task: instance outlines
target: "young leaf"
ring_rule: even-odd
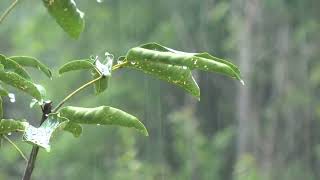
[[[143,72],[154,76],[162,80],[164,80],[170,83],[172,83],[184,89],[189,93],[194,96],[198,98],[200,98],[200,91],[199,87],[194,79],[190,70],[190,69],[177,66],[170,65],[148,61],[143,63],[139,62],[135,62],[127,63],[126,66]]]
[[[4,70],[7,71],[15,72],[17,74],[26,79],[30,80],[31,78],[30,76],[24,68],[14,61],[10,59],[5,57],[2,55],[0,55],[0,63],[4,66]]]
[[[32,57],[24,56],[13,56],[9,58],[17,63],[21,66],[26,67],[32,67],[42,71],[47,77],[52,78],[52,73],[50,69],[45,65],[38,60]]]
[[[85,59],[83,60],[74,60],[67,63],[62,66],[59,70],[59,74],[61,74],[72,71],[89,69],[95,69],[95,66],[88,60],[90,59]]]
[[[67,118],[70,122],[82,124],[86,124],[107,125],[115,125],[134,128],[142,133],[147,136],[148,136],[148,134],[147,130],[143,124],[135,117],[121,110],[114,108],[106,106],[104,106],[93,108],[89,108],[75,107],[69,106],[62,108],[59,112],[61,117],[63,117]]]
[[[4,83],[14,87],[21,90],[21,91],[25,92],[38,100],[40,100],[42,99],[41,94],[36,85],[13,72],[5,72],[4,70],[0,70],[0,81],[2,81]]]
[[[108,88],[109,78],[110,77],[105,76],[101,78],[101,79],[94,83],[94,87],[96,95],[97,95],[103,92]],[[95,79],[99,77],[100,77],[100,73],[99,75],[96,71],[92,71],[92,75],[94,79]]]
[[[50,140],[54,132],[59,129],[63,129],[69,121],[61,120],[58,118],[56,114],[52,114],[50,115],[49,115],[48,119],[44,121],[44,123],[38,128],[36,128],[30,125],[25,129],[25,132],[23,136],[24,141],[34,144],[43,148],[48,152],[50,151]]]
[[[219,59],[205,53],[196,54],[194,53],[187,53],[174,50],[160,45],[156,45],[154,44],[141,45],[143,46],[133,48],[129,50],[127,54],[126,59],[131,62],[138,62],[145,63],[149,61],[166,64],[181,66],[190,68],[191,70],[196,69],[213,72],[221,73],[237,79],[241,81],[240,74],[235,65],[230,65],[231,63],[224,60]]]
[[[79,10],[76,6],[76,3],[72,0],[43,0],[45,6],[48,10],[50,14],[62,28],[66,33],[67,33],[73,38],[77,39],[80,35],[84,28],[84,13]]]
[[[29,125],[27,122],[22,122],[26,120],[21,120],[5,119],[1,119],[0,122],[0,135],[3,134],[7,134],[13,132],[24,132],[25,130]]]

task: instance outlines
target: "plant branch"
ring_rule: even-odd
[[[99,70],[97,68],[96,71],[101,75],[98,78],[94,79],[83,85],[71,93],[62,100],[53,110],[53,112],[57,112],[67,101],[79,92],[87,87],[101,79],[103,76]],[[124,63],[114,65],[112,68],[112,71],[114,71],[122,67],[128,63],[129,62],[122,62]]]
[[[33,147],[29,157],[27,166],[25,170],[24,175],[22,180],[30,180],[32,175],[33,170],[35,166],[35,164],[39,150],[39,146],[35,145],[33,145]],[[41,120],[40,125],[48,118],[48,114],[50,114],[52,110],[52,102],[50,101],[46,102],[45,103],[41,108],[42,108],[42,116]]]
[[[1,16],[0,19],[0,25],[2,22],[8,15],[15,7],[18,3],[19,1],[20,0],[15,0],[5,11]]]
[[[57,106],[58,107],[54,108],[53,112],[55,112],[59,110],[63,105],[65,103],[76,94],[82,90],[96,82],[102,78],[104,76],[99,76],[99,77],[88,82],[77,89],[64,98]]]
[[[4,135],[3,134],[4,139],[8,141],[19,153],[26,162],[28,161],[28,160],[20,148],[6,136]]]

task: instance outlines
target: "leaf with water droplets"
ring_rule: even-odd
[[[74,0],[43,0],[45,6],[48,10],[50,14],[62,28],[67,34],[73,38],[77,39],[83,31],[85,22],[84,21],[84,13],[82,12],[78,9]]]
[[[18,89],[30,95],[38,100],[40,100],[42,99],[41,92],[40,92],[35,84],[29,81],[17,74],[13,72],[5,72],[4,70],[0,70],[0,81],[2,81],[2,82]]]
[[[143,62],[145,63],[137,62],[126,63],[126,67],[133,68],[135,69],[151,75],[162,80],[172,83],[184,89],[189,93],[194,96],[198,98],[200,98],[200,91],[199,87],[194,79],[190,70],[191,69],[180,67],[182,66],[174,66],[165,64],[150,62]]]
[[[147,130],[143,124],[135,117],[121,110],[111,107],[106,106],[102,106],[94,108],[89,108],[75,107],[70,106],[62,108],[59,112],[61,117],[67,118],[70,122],[74,123],[85,124],[93,124],[98,125],[96,124],[105,125],[116,125],[118,126],[134,128],[140,132],[147,136],[148,134]]]
[[[145,63],[150,61],[152,62],[187,67],[192,70],[195,69],[206,71],[213,72],[221,73],[237,79],[241,80],[240,76],[240,72],[238,68],[230,62],[214,57],[207,53],[188,53],[174,50],[160,45],[155,43],[150,43],[141,46],[130,49],[126,55],[126,59],[131,62],[136,62]]]
[[[68,124],[68,120],[65,119],[60,117],[56,114],[50,114],[48,118],[43,122],[41,126],[37,128],[30,125],[26,128],[24,133],[23,136],[23,140],[27,142],[38,146],[43,148],[48,152],[51,150],[50,141],[54,133],[59,130],[63,130],[66,126]]]
[[[0,62],[3,66],[5,71],[15,72],[17,74],[26,79],[31,80],[31,77],[30,76],[24,68],[16,62],[2,55],[0,55]]]
[[[95,67],[93,63],[88,60],[90,59],[85,59],[81,60],[73,60],[63,65],[59,70],[59,74],[61,74],[72,71],[83,70],[88,70],[93,69],[91,70],[95,69]]]
[[[21,66],[26,67],[32,67],[37,69],[43,72],[47,77],[52,78],[52,73],[50,69],[45,65],[35,58],[34,57],[22,56],[13,56],[9,58],[17,63]]]
[[[14,132],[24,132],[25,130],[29,125],[25,120],[21,120],[5,119],[1,119],[0,122],[0,135],[2,134],[6,134]]]

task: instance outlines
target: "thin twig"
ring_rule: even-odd
[[[8,141],[19,153],[26,162],[28,161],[28,160],[22,151],[14,142],[10,140],[7,136],[3,135],[4,139]]]
[[[85,84],[80,87],[71,93],[67,96],[58,104],[56,108],[54,108],[53,112],[55,112],[59,110],[63,105],[63,104],[71,98],[76,94],[87,87],[101,79],[104,76],[101,76],[97,78],[92,80]]]
[[[52,112],[53,112],[53,113],[58,111],[66,102],[67,101],[71,98],[76,94],[87,87],[101,79],[103,76],[98,69],[97,72],[101,75],[98,78],[94,79],[83,85],[71,93],[67,96],[54,108]],[[114,71],[122,67],[128,63],[129,62],[125,62],[123,63],[114,65],[112,68],[112,71]]]
[[[5,11],[1,16],[0,19],[0,25],[2,22],[8,15],[15,7],[18,3],[19,1],[20,0],[15,0]]]

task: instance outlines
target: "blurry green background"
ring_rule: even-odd
[[[88,89],[72,99],[68,105],[93,107],[103,105],[109,105],[126,111],[137,116],[144,122],[150,133],[150,137],[145,137],[133,130],[124,128],[84,126],[83,135],[77,139],[66,133],[53,138],[52,153],[41,151],[34,174],[34,180],[54,180],[58,179],[79,180],[224,180],[232,179],[247,180],[320,180],[320,37],[320,0],[314,0],[127,0],[105,0],[101,3],[91,0],[77,0],[78,7],[85,12],[86,28],[79,40],[71,40],[47,13],[40,0],[22,0],[18,6],[0,26],[0,53],[7,55],[26,55],[36,57],[55,70],[69,60],[85,58],[108,51],[116,56],[124,55],[129,48],[148,42],[156,42],[175,49],[192,52],[206,51],[216,56],[228,59],[240,66],[246,86],[241,86],[239,82],[217,74],[193,72],[201,88],[201,102],[188,95],[181,89],[133,70],[124,69],[114,73],[107,92],[97,98],[93,94],[93,89]],[[36,82],[43,83],[55,104],[78,86],[90,79],[89,74],[83,72],[71,73],[59,78],[56,72],[52,81],[34,71],[33,76]],[[20,179],[24,170],[25,162],[9,143],[5,142],[0,151],[0,180]],[[30,98],[18,94],[16,104],[5,100],[5,117],[27,118],[32,124],[38,124],[41,115],[39,109],[29,109]],[[28,156],[31,146],[20,142],[21,136],[10,135]],[[4,11],[12,1],[8,0],[0,0],[0,12]]]

